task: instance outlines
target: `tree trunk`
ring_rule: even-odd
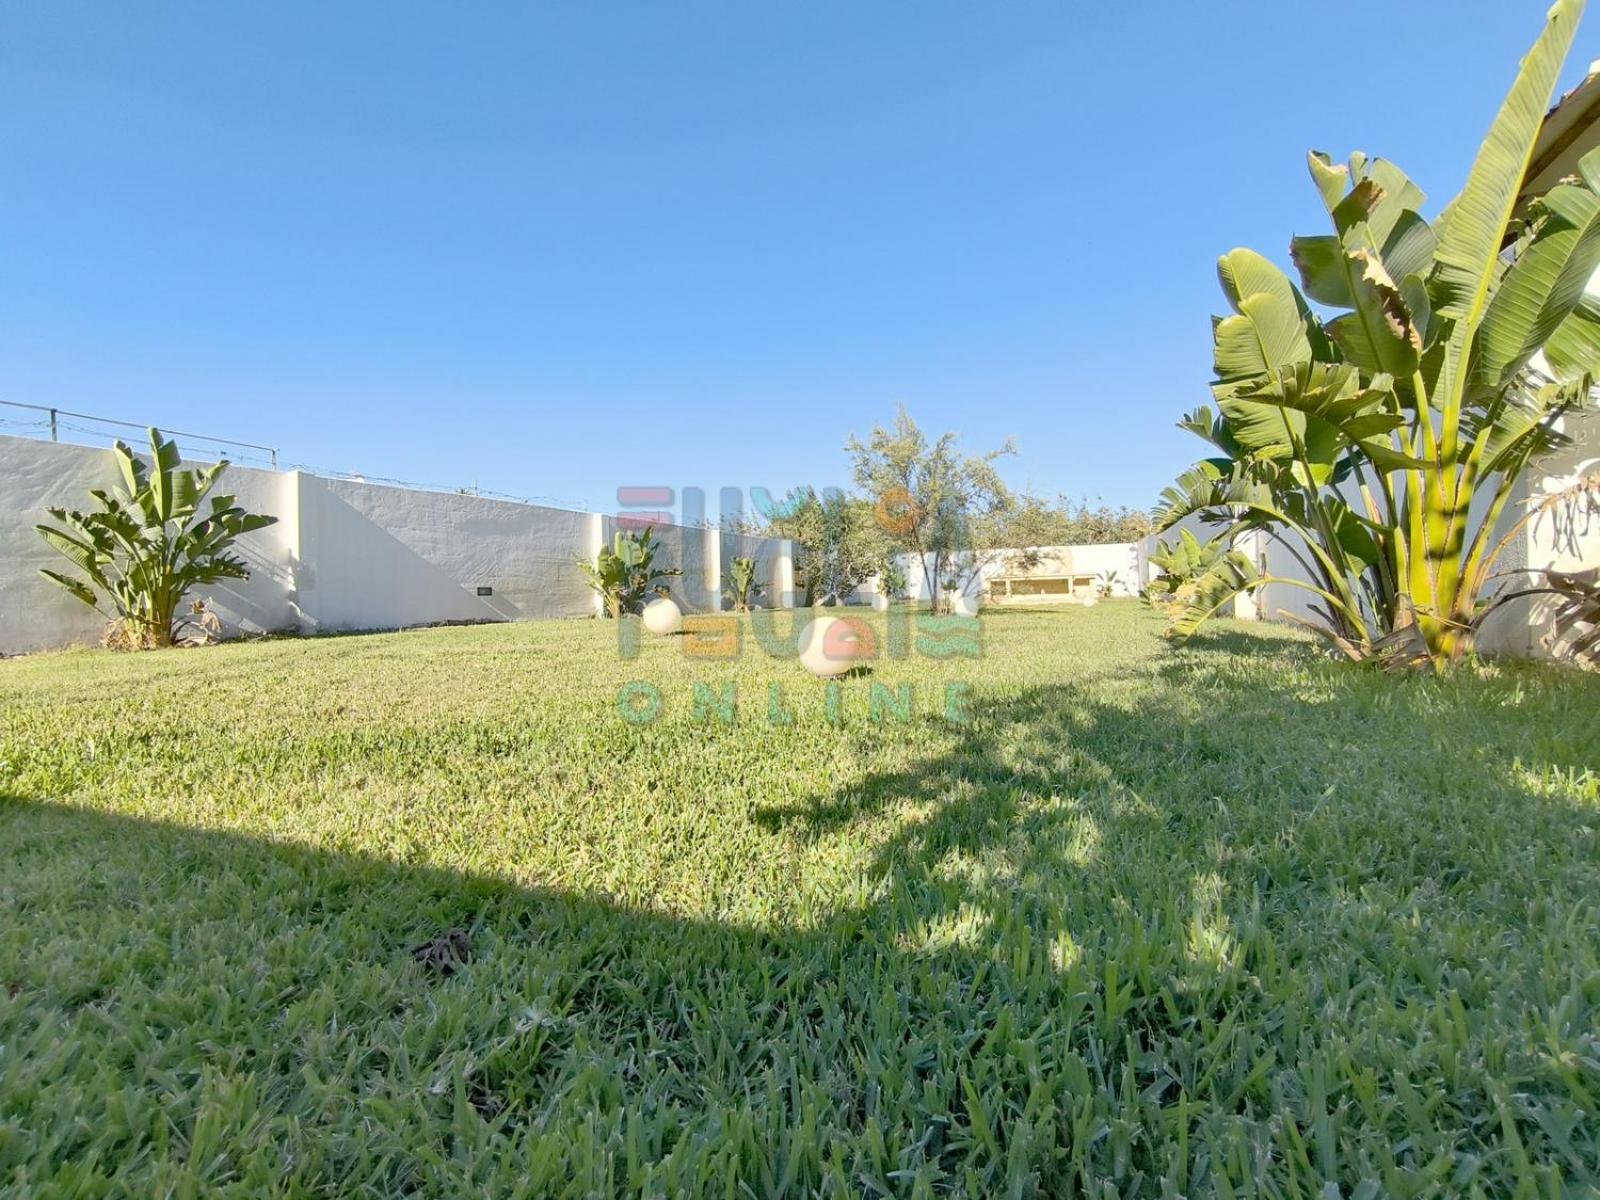
[[[168,648],[174,644],[174,624],[178,598],[169,599],[160,597],[153,608],[150,622],[146,631],[147,644],[152,648]]]

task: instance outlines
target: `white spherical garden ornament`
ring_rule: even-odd
[[[871,627],[857,618],[825,616],[812,620],[802,631],[799,641],[799,661],[805,669],[818,678],[835,678],[876,655],[876,640]]]
[[[642,619],[646,629],[653,634],[660,636],[670,635],[679,632],[682,626],[682,613],[678,605],[670,597],[662,596],[648,602],[643,609]]]
[[[966,590],[956,593],[952,603],[952,612],[957,615],[968,617],[974,617],[978,615],[980,604],[980,597]]]
[[[1082,596],[1080,603],[1085,607],[1093,607],[1099,602],[1099,595],[1094,591],[1089,591]]]

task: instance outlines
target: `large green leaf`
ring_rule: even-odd
[[[1365,566],[1377,563],[1381,552],[1375,536],[1376,526],[1372,522],[1362,518],[1347,504],[1336,496],[1328,496],[1323,501],[1330,515],[1335,537],[1344,553]]]
[[[1196,463],[1179,475],[1173,484],[1164,489],[1152,513],[1152,519],[1157,532],[1164,531],[1191,514],[1201,511],[1214,503],[1216,482],[1231,470],[1234,464],[1227,460],[1207,459]]]
[[[1574,309],[1544,344],[1543,349],[1549,373],[1559,381],[1570,381],[1585,375],[1600,375],[1600,297],[1586,293]]]
[[[82,581],[70,578],[52,570],[41,568],[39,574],[54,583],[91,608],[96,607],[96,598],[93,589]]]
[[[1585,286],[1571,311],[1543,343],[1545,369],[1556,381],[1564,383],[1575,381],[1586,375],[1600,375],[1600,297],[1591,286]],[[1591,193],[1600,193],[1600,152],[1592,151],[1579,160],[1579,171]],[[1558,203],[1565,190],[1556,189],[1555,199]]]
[[[1317,187],[1330,214],[1334,212],[1346,193],[1349,180],[1349,171],[1344,165],[1333,163],[1330,156],[1321,151],[1310,151],[1308,155],[1308,166],[1313,180]]]
[[[1413,276],[1424,277],[1432,265],[1437,243],[1436,235],[1431,225],[1415,211],[1407,210],[1399,215],[1391,231],[1380,246],[1380,257],[1389,276],[1404,288],[1404,281]]]
[[[1231,458],[1243,457],[1247,452],[1234,436],[1225,416],[1213,413],[1209,406],[1202,405],[1178,420],[1178,427],[1192,433],[1216,446]]]
[[[1585,287],[1600,266],[1600,197],[1586,187],[1560,184],[1536,207],[1536,232],[1502,278],[1487,307],[1473,349],[1468,381],[1469,395],[1485,396],[1499,391],[1553,335],[1583,299]]]
[[[1574,381],[1546,384],[1537,388],[1512,390],[1484,415],[1471,414],[1463,426],[1467,437],[1483,443],[1479,471],[1486,474],[1505,470],[1515,461],[1544,454],[1570,443],[1570,438],[1556,427],[1557,418],[1587,400],[1587,376]]]
[[[1346,267],[1346,251],[1339,239],[1333,235],[1295,236],[1290,243],[1291,258],[1300,274],[1302,287],[1307,295],[1319,303],[1338,308],[1350,308],[1353,303],[1349,277]]]
[[[1403,377],[1415,371],[1422,344],[1420,328],[1405,297],[1388,272],[1384,259],[1371,249],[1329,236],[1295,237],[1291,242],[1291,256],[1299,271],[1306,294],[1323,304],[1355,310],[1333,320],[1325,327],[1344,358],[1367,370]],[[1406,228],[1423,231],[1396,258],[1414,271],[1426,262],[1431,246],[1431,234],[1419,218]]]
[[[1383,158],[1368,160],[1364,177],[1378,188],[1379,194],[1377,201],[1370,206],[1366,221],[1373,246],[1381,248],[1389,245],[1408,216],[1416,217],[1425,203],[1425,194],[1397,165]]]
[[[1457,332],[1463,346],[1483,315],[1498,256],[1545,113],[1584,6],[1583,0],[1558,0],[1548,11],[1545,28],[1520,65],[1518,75],[1477,155],[1466,184],[1441,221],[1433,279],[1436,307],[1441,314],[1462,323]],[[1471,76],[1470,86],[1480,86],[1481,80]]]
[[[193,492],[190,508],[196,508],[207,497],[230,464],[225,460],[221,460],[210,467],[192,472],[192,482]]]
[[[1181,529],[1176,544],[1160,540],[1150,556],[1150,562],[1176,581],[1190,580],[1209,568],[1225,551],[1229,539],[1226,535],[1215,537],[1203,543],[1188,529]]]
[[[119,440],[114,443],[113,454],[119,468],[127,494],[130,499],[136,496],[145,489],[145,467],[126,443]]]
[[[1219,405],[1236,440],[1250,456],[1261,458],[1283,458],[1293,454],[1295,444],[1305,433],[1305,419],[1303,414],[1287,411],[1279,404],[1250,397],[1257,393],[1226,395],[1219,400]]]
[[[1327,329],[1346,359],[1364,370],[1399,377],[1409,376],[1416,370],[1422,350],[1421,336],[1403,299],[1377,255],[1364,249],[1346,252],[1339,261],[1347,277],[1351,311],[1328,324]]]
[[[1369,220],[1383,201],[1383,190],[1375,181],[1355,175],[1355,181],[1350,190],[1333,209],[1331,214],[1338,236],[1353,248],[1364,247],[1370,243],[1370,235],[1367,230]]]
[[[1247,248],[1237,248],[1218,258],[1217,270],[1219,281],[1231,306],[1237,311],[1245,298],[1258,293],[1268,294],[1284,301],[1291,308],[1295,307],[1292,285],[1284,272],[1263,255]]]
[[[153,464],[150,474],[150,493],[155,519],[164,522],[172,519],[176,502],[174,475],[178,470],[181,460],[177,446],[174,441],[162,437],[158,430],[152,427],[149,432]]]
[[[181,521],[193,515],[204,494],[203,484],[204,478],[203,473],[190,470],[179,470],[172,473],[173,503],[172,518]]]
[[[93,576],[100,575],[100,565],[105,559],[104,553],[87,538],[77,536],[52,526],[40,524],[35,528],[45,542],[80,569]]]
[[[1176,640],[1184,640],[1191,636],[1203,625],[1240,594],[1257,586],[1262,580],[1259,570],[1246,553],[1235,550],[1222,555],[1206,572],[1193,582],[1187,601],[1173,617],[1166,631],[1167,636]]]
[[[1418,466],[1419,462],[1394,450],[1389,434],[1405,423],[1397,401],[1384,376],[1375,376],[1365,388],[1353,365],[1312,363],[1283,370],[1236,391],[1219,403],[1237,440],[1250,444],[1261,457],[1279,459],[1288,457],[1292,450],[1287,434],[1308,439],[1308,450],[1316,451],[1320,462],[1322,448],[1328,447],[1329,461],[1344,444],[1356,445],[1379,469],[1392,470]],[[1285,418],[1278,410],[1305,415]]]
[[[1219,402],[1236,437],[1257,459],[1292,460],[1298,470],[1302,465],[1310,471],[1313,484],[1317,487],[1331,479],[1341,448],[1341,440],[1337,428],[1318,417],[1277,402],[1230,397]]]
[[[276,523],[277,518],[269,515],[244,513],[237,521],[236,528],[238,534],[249,533],[269,526]]]
[[[1310,172],[1334,221],[1336,236],[1294,239],[1303,248],[1292,251],[1304,277],[1309,276],[1304,257],[1310,261],[1310,278],[1305,278],[1306,293],[1323,303],[1348,308],[1352,302],[1338,255],[1348,251],[1363,250],[1378,252],[1391,278],[1399,282],[1412,274],[1425,272],[1431,264],[1435,241],[1432,229],[1419,214],[1426,196],[1393,162],[1354,156],[1355,171],[1332,165],[1326,155],[1314,152],[1307,157]],[[1346,192],[1345,187],[1353,177],[1356,184]]]
[[[1301,302],[1287,276],[1264,257],[1247,249],[1236,249],[1219,259],[1218,275],[1235,313],[1217,321],[1214,330],[1214,366],[1218,379],[1225,382],[1245,380],[1286,365],[1310,360],[1311,354]]]

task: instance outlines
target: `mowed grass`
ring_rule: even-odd
[[[1160,642],[1157,619],[1130,603],[984,617],[983,658],[885,660],[841,685],[833,720],[825,687],[748,641],[737,662],[694,661],[671,639],[620,660],[611,623],[553,623],[249,644],[136,656],[86,652],[0,662],[0,1194],[22,1196],[1421,1196],[1584,1195],[1600,1181],[1600,678],[1527,667],[1475,667],[1447,680],[1389,678],[1327,662],[1288,632],[1227,625],[1177,651]],[[633,681],[661,688],[661,717],[638,725],[617,713],[618,688]],[[467,960],[447,975],[411,953],[452,928],[466,931]],[[737,687],[736,720],[694,711],[694,681]],[[872,684],[914,686],[912,716],[870,713]],[[945,719],[949,683],[966,684],[964,722]],[[792,721],[768,722],[772,683]]]

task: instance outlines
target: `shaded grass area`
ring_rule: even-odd
[[[1530,668],[1488,667],[1447,680],[1394,680],[1327,663],[1285,632],[1230,627],[1173,652],[1132,604],[985,616],[984,658],[884,661],[843,685],[835,724],[822,686],[751,645],[736,663],[691,661],[672,640],[620,661],[608,623],[472,628],[138,656],[78,653],[0,663],[0,1188],[22,1195],[827,1195],[1554,1195],[1596,1184],[1600,1151],[1599,679]],[[661,687],[661,719],[636,725],[617,715],[617,689],[632,681]],[[411,953],[452,928],[466,931],[466,960],[446,975]],[[696,719],[691,688],[738,688],[737,720]],[[915,689],[912,718],[871,720],[872,684]],[[971,684],[969,724],[942,719],[944,686]],[[771,683],[794,720],[766,721]]]

